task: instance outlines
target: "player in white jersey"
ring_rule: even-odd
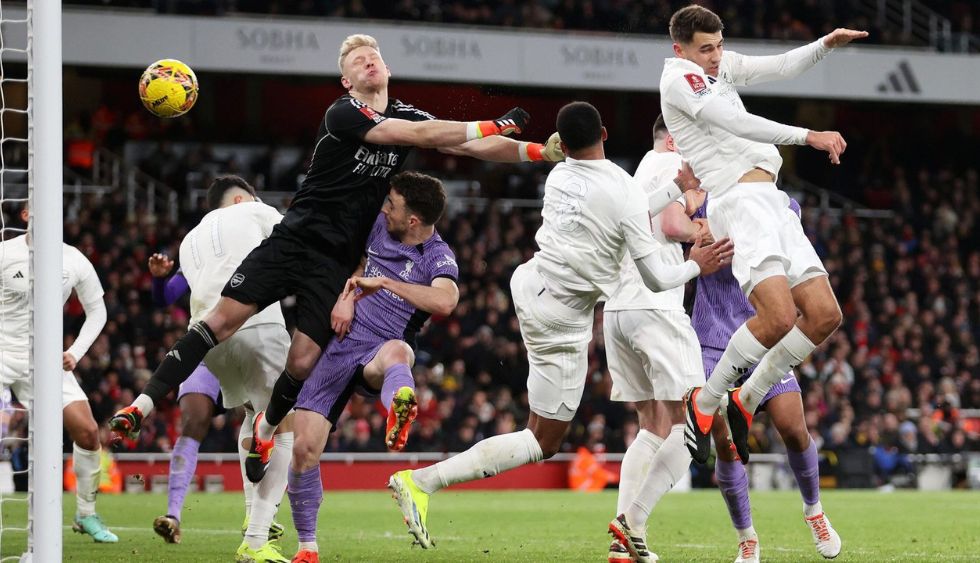
[[[699,342],[683,306],[684,286],[655,293],[646,287],[630,259],[623,261],[620,285],[605,304],[603,327],[607,360],[612,379],[611,400],[635,402],[640,430],[624,456],[621,469],[616,517],[609,525],[614,538],[610,546],[608,560],[612,563],[631,560],[631,553],[641,562],[657,557],[625,533],[628,527],[641,539],[647,527],[647,519],[661,497],[681,479],[689,468],[691,458],[684,444],[684,421],[683,398],[686,390],[703,382],[703,369]],[[652,190],[673,182],[685,167],[660,115],[653,126],[654,147],[642,159],[634,176],[638,184]],[[661,213],[650,217],[650,226],[653,236],[663,247],[660,252],[665,263],[678,265],[684,262],[682,245],[665,237]]]
[[[62,301],[66,302],[74,290],[85,311],[85,320],[74,342],[63,354],[63,374],[40,374],[55,384],[61,384],[64,424],[73,443],[72,465],[75,476],[77,505],[73,528],[76,532],[89,534],[98,543],[116,543],[119,538],[105,526],[95,509],[101,473],[101,445],[98,426],[94,418],[86,395],[79,385],[72,371],[99,335],[106,322],[107,314],[103,299],[104,291],[92,263],[76,248],[63,243]],[[29,406],[34,394],[30,364],[30,246],[29,235],[23,234],[0,243],[0,373],[0,385],[11,390],[23,405]],[[19,218],[26,225],[30,219],[27,207],[19,210]]]
[[[554,168],[547,178],[542,212],[543,223],[535,238],[540,249],[530,261],[516,268],[511,280],[511,291],[530,365],[527,387],[531,413],[526,430],[492,437],[443,462],[415,471],[405,470],[392,475],[389,482],[409,529],[424,548],[432,544],[425,526],[429,495],[449,485],[497,475],[503,471],[548,458],[557,453],[581,399],[587,374],[588,345],[592,337],[593,311],[596,304],[613,293],[618,286],[624,257],[629,253],[645,285],[655,291],[679,286],[704,271],[716,271],[733,253],[728,240],[692,251],[691,260],[677,266],[663,262],[661,246],[650,236],[648,208],[657,213],[668,201],[666,194],[679,195],[682,191],[674,184],[649,196],[626,172],[604,157],[603,142],[607,136],[597,109],[585,102],[575,102],[560,109],[556,124],[567,160]]]
[[[273,227],[281,221],[282,215],[274,208],[256,200],[254,188],[238,176],[224,176],[216,179],[209,188],[208,200],[220,201],[220,207],[208,213],[184,238],[180,247],[181,268],[190,288],[191,326],[206,316],[219,300],[226,281],[235,286],[234,272],[249,253],[271,234]],[[220,382],[224,406],[228,408],[244,405],[248,415],[243,423],[242,447],[248,449],[254,414],[266,408],[274,384],[285,364],[290,339],[278,301],[249,318],[230,338],[210,349],[203,362]],[[236,554],[236,561],[290,561],[280,553],[278,544],[268,539],[270,526],[285,491],[293,438],[290,414],[278,428],[266,478],[255,484],[245,537]]]
[[[662,110],[668,129],[705,191],[710,192],[708,218],[711,232],[717,237],[730,237],[737,247],[731,270],[757,313],[734,333],[723,355],[705,386],[692,389],[687,400],[687,444],[695,461],[703,463],[709,458],[711,417],[720,406],[742,463],[748,462],[747,435],[752,415],[770,388],[793,367],[799,364],[840,325],[841,313],[823,265],[803,231],[798,217],[788,207],[788,196],[774,185],[782,160],[773,144],[807,144],[827,152],[835,165],[847,145],[838,132],[817,132],[781,124],[747,113],[735,87],[795,77],[821,60],[833,49],[868,34],[840,28],[810,44],[776,56],[754,57],[723,50],[721,18],[705,8],[693,4],[676,12],[669,23],[675,57],[666,60],[660,85]],[[751,366],[760,365],[741,388],[729,389]]]

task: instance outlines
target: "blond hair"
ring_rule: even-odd
[[[344,60],[349,53],[355,49],[365,46],[371,47],[380,53],[380,49],[377,40],[372,36],[364,34],[354,34],[347,37],[340,46],[338,64],[341,74],[344,72],[343,65]]]

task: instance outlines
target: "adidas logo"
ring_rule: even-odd
[[[166,356],[172,357],[176,359],[180,363],[181,359],[179,352],[175,349],[168,352]]]
[[[18,271],[13,277],[13,279],[20,279],[24,278],[24,276],[21,271]]]
[[[744,368],[740,368],[736,366],[733,365],[732,368],[735,373],[741,376],[747,375],[750,369],[750,368],[746,367]]]
[[[907,60],[902,60],[895,71],[888,73],[886,79],[877,86],[877,91],[884,93],[904,93],[919,94],[921,91],[918,83]]]

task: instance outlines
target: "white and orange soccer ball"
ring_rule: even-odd
[[[171,59],[161,59],[149,65],[142,75],[139,82],[139,94],[143,104],[151,113],[163,118],[173,118],[184,114],[192,108],[198,97],[198,84],[195,73],[189,66],[179,60]]]

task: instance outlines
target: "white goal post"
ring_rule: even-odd
[[[31,303],[32,307],[32,355],[31,362],[34,393],[30,418],[30,486],[28,558],[39,562],[62,561],[62,392],[59,385],[51,385],[52,380],[61,383],[63,317],[62,296],[62,193],[63,189],[62,124],[62,9],[60,0],[28,0],[28,97],[30,234],[32,243]]]

